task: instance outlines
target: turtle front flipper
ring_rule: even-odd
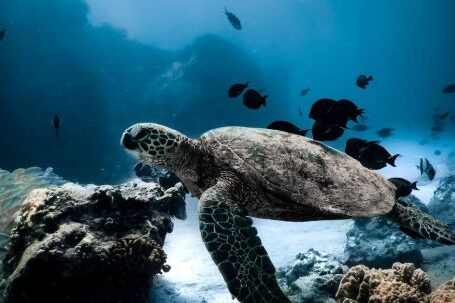
[[[224,191],[222,184],[218,183],[204,192],[200,199],[199,208],[200,231],[205,245],[223,277],[231,294],[241,302],[255,302],[286,303],[290,302],[278,285],[275,275],[275,269],[257,234],[257,230],[252,225],[252,219],[238,213],[233,206],[237,204],[230,202],[229,194]]]
[[[412,204],[399,200],[398,200],[391,212],[387,216],[401,226],[400,230],[415,239],[428,239],[437,241],[449,245],[455,245],[455,235],[447,225],[435,219]]]

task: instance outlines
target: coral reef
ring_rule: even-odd
[[[154,182],[159,184],[165,189],[172,187],[177,183],[182,181],[175,175],[175,173],[156,167],[140,162],[138,162],[133,169],[136,175],[140,179],[145,182]],[[185,191],[188,192],[186,188],[185,187]]]
[[[166,234],[172,232],[173,226],[172,217],[186,215],[185,211],[180,209],[185,207],[183,186],[179,184],[165,191],[158,184],[134,181],[116,186],[81,186],[69,183],[57,188],[38,189],[30,193],[21,207],[16,225],[12,231],[10,248],[3,261],[6,281],[5,298],[10,302],[146,302],[152,277],[160,272],[170,270],[169,266],[165,265],[166,255],[162,248]]]
[[[350,266],[361,264],[368,266],[387,268],[396,262],[410,262],[419,266],[422,264],[423,258],[420,249],[424,247],[432,247],[440,245],[431,241],[421,240],[414,240],[402,232],[396,224],[390,221],[385,217],[368,218],[356,219],[352,227],[347,233],[347,241],[345,249],[346,260],[346,264]],[[416,205],[423,210],[428,212],[427,208],[420,200],[413,196],[409,196],[402,200]]]
[[[428,205],[429,210],[434,217],[443,222],[450,225],[455,225],[455,175],[451,175],[446,177],[441,180],[439,185]]]
[[[338,287],[338,285],[343,275],[348,269],[339,259],[334,256],[310,249],[304,253],[299,253],[294,261],[288,266],[277,271],[278,282],[292,302],[307,303],[326,303],[332,301]]]
[[[54,185],[57,186],[61,185],[65,183],[63,179],[53,173],[52,168],[47,168],[44,172],[41,168],[35,167],[22,169],[17,169],[12,172],[0,169],[0,215],[0,233],[9,233],[12,227],[12,222],[14,214],[19,210],[21,204],[29,193],[34,189],[46,187]]]
[[[455,280],[449,281],[435,291],[431,293],[431,283],[427,274],[420,269],[418,269],[411,263],[394,263],[391,269],[370,269],[363,265],[358,265],[351,268],[342,278],[336,296],[337,302],[342,303],[428,303],[455,302]]]

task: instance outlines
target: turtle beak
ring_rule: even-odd
[[[134,151],[138,149],[139,147],[139,145],[138,144],[129,131],[130,130],[126,130],[122,135],[120,142],[123,147],[130,151]]]

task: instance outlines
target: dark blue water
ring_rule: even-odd
[[[290,1],[198,1],[56,0],[37,1],[31,0],[11,1],[1,0],[0,5],[0,28],[8,28],[5,38],[0,45],[0,168],[11,170],[19,167],[52,166],[57,174],[74,181],[104,183],[118,182],[130,175],[133,162],[120,147],[119,138],[122,131],[132,123],[146,121],[162,123],[195,137],[214,127],[229,125],[263,127],[274,120],[288,120],[304,128],[310,127],[312,122],[307,116],[311,104],[319,98],[350,98],[367,111],[369,131],[359,133],[350,131],[330,145],[343,149],[346,139],[353,136],[377,140],[375,133],[381,127],[395,127],[395,135],[382,143],[394,153],[427,156],[439,166],[441,172],[449,170],[450,154],[455,151],[455,125],[449,117],[444,126],[445,131],[433,139],[430,130],[435,109],[455,112],[455,94],[442,94],[442,87],[455,81],[455,2],[450,0],[430,1]],[[251,81],[253,86],[270,96],[267,106],[257,111],[247,110],[239,100],[228,100],[227,89],[233,82]],[[243,25],[241,32],[232,28],[223,13],[223,5],[238,15]],[[355,87],[355,79],[360,74],[373,74],[374,80],[366,90]],[[62,117],[60,138],[55,138],[51,122],[55,112]],[[412,162],[393,172],[405,176],[415,173]],[[307,96],[299,96],[300,90],[306,87],[312,87]],[[439,157],[433,154],[435,148],[443,151]],[[417,143],[425,139],[430,141],[425,146]],[[305,117],[298,116],[299,105]]]

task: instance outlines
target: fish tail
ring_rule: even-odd
[[[386,162],[391,165],[391,166],[396,167],[395,162],[395,160],[401,155],[397,154],[393,156],[389,158],[388,158]]]
[[[373,80],[373,76],[370,75],[368,78],[369,81],[372,81]]]
[[[411,188],[415,190],[419,190],[417,187],[417,181],[413,182],[412,182],[410,186],[411,186]]]

